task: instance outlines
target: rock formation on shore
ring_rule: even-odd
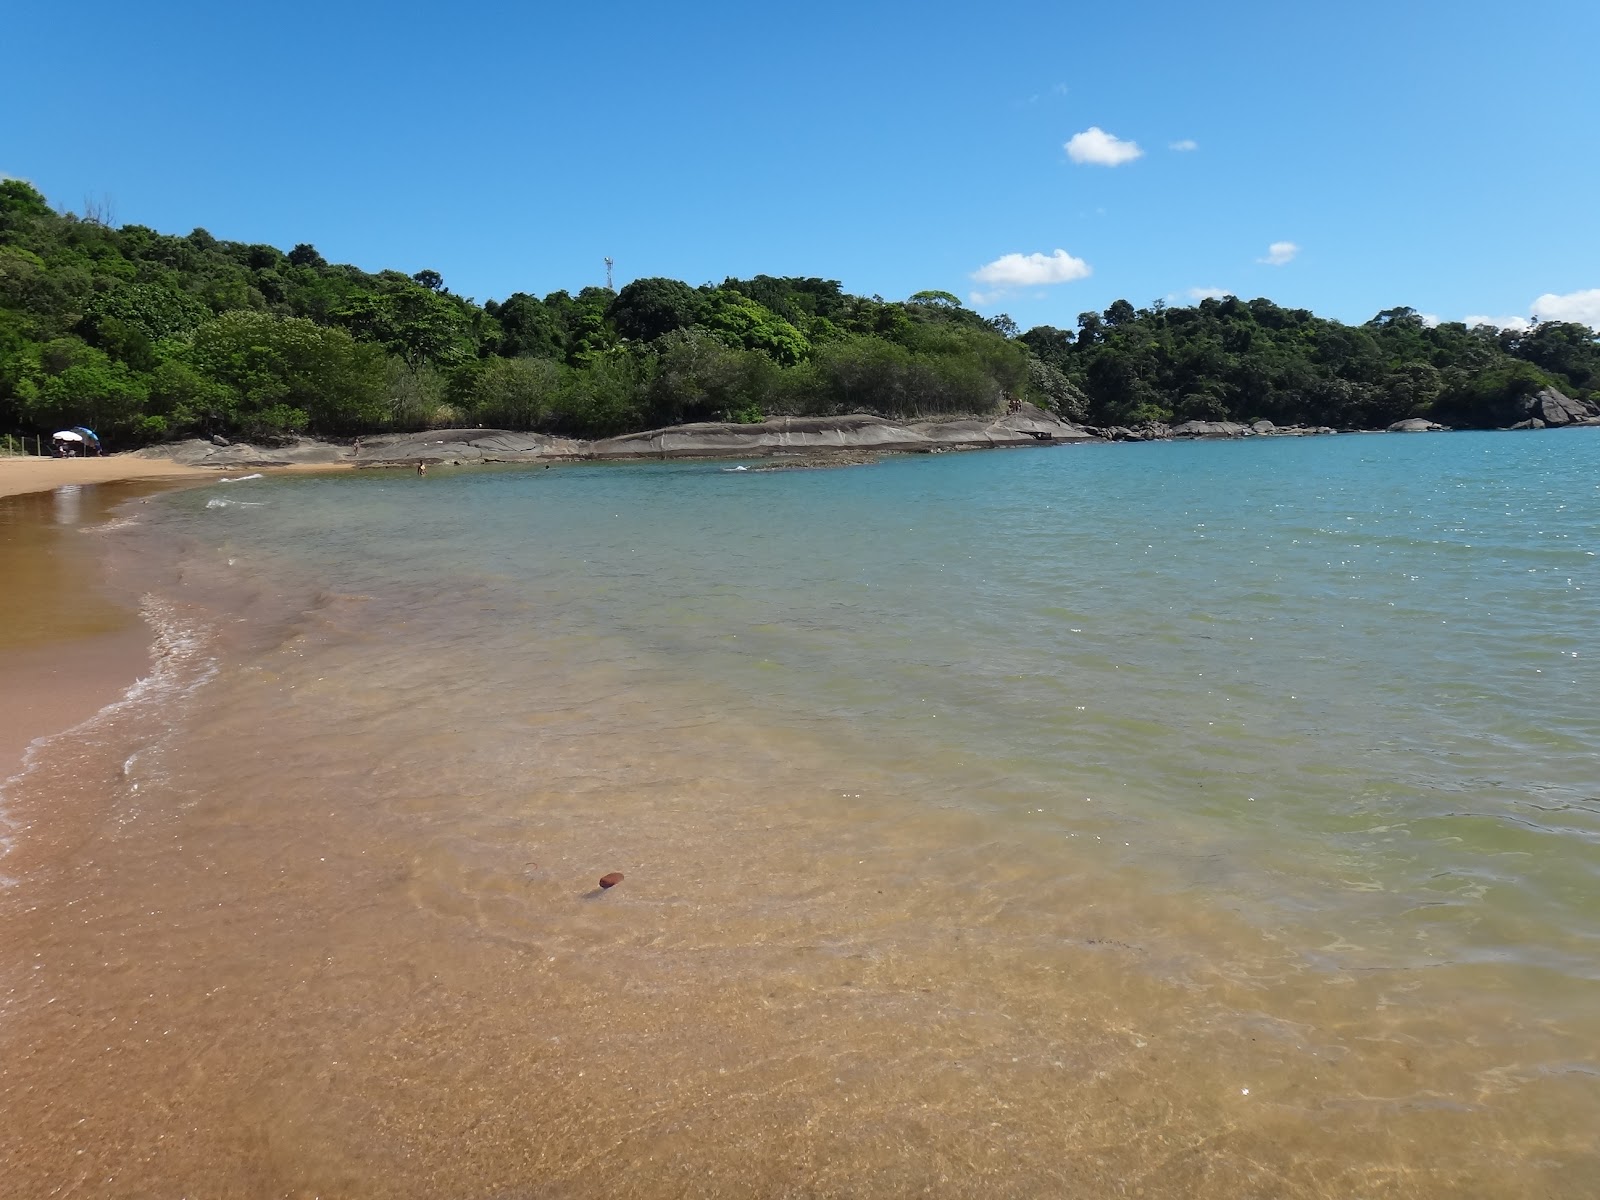
[[[876,454],[1069,444],[1094,441],[1149,441],[1314,436],[1338,432],[1326,426],[1279,426],[1263,419],[1247,425],[1228,421],[1189,421],[1173,426],[1157,422],[1128,427],[1093,428],[1074,425],[1030,404],[1001,417],[900,421],[862,414],[827,417],[775,417],[759,423],[699,423],[628,434],[592,442],[543,434],[491,429],[444,429],[363,437],[359,444],[303,437],[268,446],[200,438],[138,451],[139,456],[168,459],[182,465],[229,468],[300,465],[384,466],[422,462],[458,464],[545,461],[637,461],[682,458],[753,458],[804,459],[806,466],[837,458],[861,463]],[[1521,429],[1600,424],[1600,407],[1546,387],[1508,407],[1506,428]],[[1422,417],[1390,424],[1387,432],[1436,432],[1448,428]]]
[[[781,417],[754,424],[701,423],[624,435],[592,443],[542,434],[485,429],[454,429],[364,437],[359,450],[352,445],[302,437],[282,446],[211,442],[197,439],[138,452],[190,465],[228,467],[353,463],[376,466],[419,462],[459,464],[581,460],[616,461],[685,458],[750,458],[949,450],[1097,441],[1097,435],[1027,404],[1020,411],[994,419],[975,418],[901,422],[860,414],[835,417]]]

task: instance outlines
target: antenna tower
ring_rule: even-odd
[[[606,271],[606,286],[608,290],[614,290],[613,283],[613,257],[607,256],[604,260]]]

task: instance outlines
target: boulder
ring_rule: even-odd
[[[1239,423],[1226,421],[1188,421],[1171,428],[1171,436],[1175,438],[1239,438],[1246,435],[1247,427]]]
[[[1268,434],[1276,432],[1277,428],[1271,420],[1261,419],[1251,423],[1249,427],[1252,432],[1258,434]]]
[[[1407,433],[1414,432],[1432,432],[1443,431],[1446,427],[1422,418],[1410,418],[1390,424],[1387,431]]]
[[[1559,426],[1588,421],[1600,415],[1600,408],[1592,403],[1571,398],[1555,388],[1547,387],[1532,395],[1519,400],[1519,415],[1524,419],[1535,419],[1543,421],[1546,426]]]

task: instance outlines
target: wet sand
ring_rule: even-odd
[[[20,769],[26,748],[34,739],[66,731],[114,701],[149,667],[151,634],[130,598],[113,598],[105,589],[100,560],[103,547],[94,528],[110,520],[115,507],[159,488],[170,479],[166,471],[130,482],[83,484],[63,479],[74,467],[106,465],[107,472],[135,459],[37,460],[41,468],[6,469],[16,460],[0,460],[0,607],[6,614],[0,634],[0,780]]]
[[[166,460],[141,458],[130,455],[113,455],[108,457],[63,459],[32,456],[0,456],[0,497],[50,490],[65,484],[98,484],[118,481],[215,477],[216,472],[211,469],[183,466]]]

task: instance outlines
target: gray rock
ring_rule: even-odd
[[[1446,427],[1422,418],[1410,418],[1391,424],[1388,428],[1387,432],[1432,432],[1443,431]]]
[[[1525,419],[1538,419],[1548,426],[1561,426],[1589,420],[1600,415],[1600,408],[1591,403],[1572,398],[1554,388],[1547,387],[1519,402],[1520,415]]]
[[[642,432],[593,442],[497,429],[451,429],[364,437],[359,455],[352,447],[302,437],[270,448],[243,443],[217,446],[199,439],[148,449],[138,453],[191,465],[221,467],[351,463],[374,467],[421,462],[458,465],[558,460],[754,457],[949,450],[1073,443],[1097,439],[1097,434],[1026,403],[1017,411],[1000,417],[897,421],[862,414],[834,417],[778,417],[756,424],[700,423]]]
[[[1172,428],[1171,435],[1176,438],[1239,438],[1246,435],[1247,427],[1235,422],[1188,421]]]

